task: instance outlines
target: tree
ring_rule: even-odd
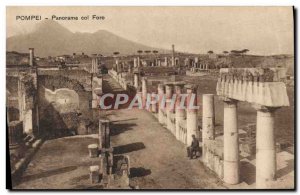
[[[244,49],[242,50],[241,51],[242,54],[245,54],[250,51],[248,49]]]
[[[157,50],[153,50],[152,53],[157,54],[159,52]]]
[[[152,51],[149,50],[145,50],[144,53],[148,54]]]
[[[239,55],[241,53],[237,50],[231,50],[231,52],[230,50],[231,54],[235,55]]]
[[[211,54],[215,53],[211,50],[206,53]]]
[[[116,51],[117,52],[113,52],[113,55],[116,56],[120,54],[120,53]]]
[[[223,54],[228,54],[230,52],[227,51],[223,51]]]
[[[142,54],[144,52],[142,50],[138,50],[137,52],[138,54]]]

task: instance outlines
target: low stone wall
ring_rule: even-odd
[[[210,169],[217,174],[220,179],[223,179],[224,175],[224,166],[223,161],[224,163],[223,145],[223,141],[221,140],[207,140],[206,139],[205,144],[203,144],[203,153],[203,161],[206,166]]]

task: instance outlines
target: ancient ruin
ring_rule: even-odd
[[[81,190],[155,190],[182,190],[289,189],[295,189],[295,116],[294,55],[281,53],[288,44],[280,42],[280,33],[292,31],[287,23],[282,31],[269,15],[293,14],[293,8],[288,13],[288,8],[240,8],[192,8],[166,7],[162,8],[122,7],[81,8],[105,14],[86,21],[80,20],[72,29],[63,23],[48,19],[38,22],[37,28],[27,34],[7,37],[6,66],[6,96],[7,152],[8,156],[7,171],[8,176],[7,188],[15,190],[58,190],[62,189]],[[10,7],[8,13],[11,19],[16,17],[16,8]],[[79,13],[78,9],[65,7],[67,13]],[[256,25],[250,16],[250,10],[260,21]],[[130,18],[121,24],[119,18]],[[84,28],[85,32],[77,32],[77,28]],[[63,8],[54,8],[58,12]],[[113,29],[120,33],[113,34]],[[109,23],[114,21],[112,28]]]

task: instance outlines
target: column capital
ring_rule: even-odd
[[[281,107],[272,107],[256,104],[252,104],[252,106],[255,110],[263,112],[274,112]]]
[[[235,99],[234,99],[222,96],[219,96],[219,99],[228,104],[236,104],[240,101]]]
[[[186,84],[184,87],[186,88],[187,93],[197,93],[197,85],[190,84]]]

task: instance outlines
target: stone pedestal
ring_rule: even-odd
[[[98,157],[98,144],[91,144],[89,145],[88,146],[89,154],[90,158],[94,158]]]
[[[256,147],[256,189],[266,189],[271,188],[270,183],[276,179],[276,152],[275,147],[274,124],[274,115],[275,109],[269,108],[261,108],[257,110],[257,112]]]
[[[239,138],[238,134],[237,115],[237,101],[227,99],[229,100],[224,101],[224,181],[229,184],[238,184],[239,182]]]
[[[90,177],[91,183],[99,183],[100,179],[99,170],[99,166],[90,166]]]

